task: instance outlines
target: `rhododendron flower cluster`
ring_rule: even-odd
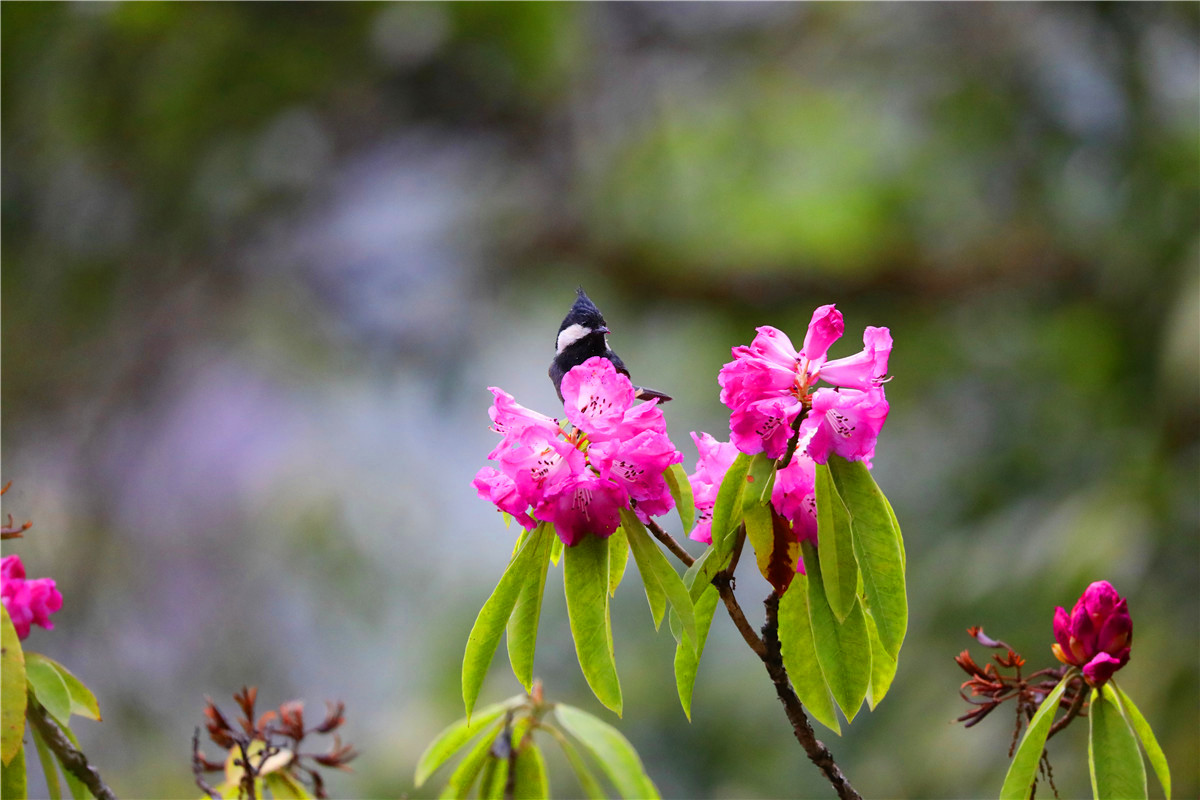
[[[1096,581],[1087,588],[1069,615],[1062,606],[1056,608],[1053,626],[1056,641],[1052,648],[1056,657],[1063,663],[1081,667],[1084,677],[1091,686],[1099,686],[1107,682],[1114,672],[1126,665],[1130,657],[1132,633],[1132,623],[1126,602],[1107,581]]]
[[[832,304],[816,309],[799,352],[784,333],[770,326],[759,327],[752,344],[733,348],[734,360],[724,365],[719,376],[722,402],[731,409],[731,441],[739,451],[749,454],[765,453],[772,459],[784,455],[798,417],[807,410],[798,432],[809,458],[824,465],[831,452],[849,460],[864,460],[869,467],[875,444],[889,411],[883,388],[892,341],[888,328],[867,327],[863,335],[864,349],[843,359],[827,360],[827,350],[845,331],[842,316]],[[814,387],[819,380],[838,388]]]
[[[27,580],[24,566],[18,555],[0,557],[0,600],[7,610],[20,640],[24,640],[29,634],[31,625],[35,623],[48,630],[54,628],[50,619],[50,614],[62,608],[62,598],[53,579],[45,578]]]
[[[785,467],[777,470],[770,503],[776,512],[789,521],[799,541],[807,539],[815,546],[817,542],[817,526],[815,484],[815,463],[804,452],[799,447],[792,461]],[[722,480],[738,454],[738,448],[731,442],[721,442],[704,432],[691,434],[700,454],[695,472],[688,476],[692,489],[697,511],[697,521],[690,535],[691,539],[707,543],[712,543],[711,527],[713,510]],[[803,573],[803,561],[796,566]]]
[[[656,400],[635,404],[635,390],[627,377],[618,373],[609,360],[595,356],[566,374],[561,383],[568,429],[549,417],[521,406],[501,388],[489,387],[495,399],[489,412],[494,430],[505,437],[488,456],[499,466],[482,468],[473,480],[478,494],[531,530],[540,521],[551,522],[565,545],[574,546],[589,533],[605,538],[617,530],[621,508],[632,507],[642,520],[668,512],[674,504],[662,473],[672,464],[682,462],[682,456],[666,435],[665,421]]]

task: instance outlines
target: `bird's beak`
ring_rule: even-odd
[[[599,327],[596,332],[603,334],[607,334],[611,332],[609,328],[604,326]]]

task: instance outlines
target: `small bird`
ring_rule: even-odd
[[[570,369],[583,363],[591,357],[600,356],[608,359],[619,373],[629,377],[629,373],[619,356],[608,347],[607,335],[610,331],[600,311],[588,297],[582,288],[578,288],[576,300],[560,326],[556,341],[556,355],[549,368],[549,375],[561,401],[563,397],[561,389],[562,378]],[[634,386],[635,397],[642,400],[657,399],[661,402],[672,400],[670,396],[652,389]]]

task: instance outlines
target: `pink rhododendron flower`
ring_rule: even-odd
[[[798,541],[806,539],[815,545],[817,541],[817,526],[815,492],[815,463],[799,449],[790,464],[777,472],[771,499],[772,507],[791,524]],[[693,432],[692,436],[700,454],[696,471],[689,476],[697,511],[697,520],[689,538],[708,544],[712,542],[712,515],[720,485],[727,471],[739,452],[735,444],[716,441],[710,434]],[[798,571],[803,572],[803,563],[801,559],[797,565]]]
[[[732,348],[734,360],[724,365],[719,376],[721,399],[731,410],[731,440],[741,452],[752,454],[764,452],[772,459],[784,455],[797,417],[808,408],[814,410],[820,396],[821,412],[801,422],[801,436],[809,442],[807,454],[818,463],[825,463],[832,452],[849,459],[871,461],[875,442],[888,410],[882,387],[893,342],[887,328],[868,327],[863,333],[864,350],[843,359],[827,360],[828,347],[844,333],[842,316],[832,304],[815,310],[801,350],[797,351],[786,334],[770,326],[759,327],[751,345]],[[819,379],[844,390],[815,389]]]
[[[889,409],[882,387],[874,387],[866,391],[851,389],[835,390],[823,388],[813,393],[811,413],[802,424],[800,433],[809,435],[806,451],[816,463],[827,463],[830,453],[849,460],[863,460],[870,466],[878,436],[886,420]]]
[[[1100,686],[1129,661],[1132,632],[1132,622],[1126,602],[1107,581],[1097,581],[1090,585],[1075,605],[1069,616],[1063,607],[1056,607],[1053,628],[1056,641],[1052,647],[1056,657],[1063,663],[1081,667],[1086,681],[1093,686]]]
[[[49,630],[54,628],[49,616],[62,608],[62,598],[53,579],[47,578],[26,580],[25,569],[18,555],[0,557],[0,600],[6,608],[20,640],[28,637],[32,623]]]
[[[568,372],[561,382],[565,414],[573,429],[563,429],[556,420],[518,405],[512,397],[498,388],[491,388],[495,401],[489,412],[495,430],[504,438],[488,457],[499,465],[478,471],[474,483],[480,497],[487,500],[531,530],[541,521],[551,522],[565,544],[574,545],[589,533],[606,538],[618,528],[620,508],[632,507],[643,521],[670,510],[674,504],[662,472],[683,458],[666,435],[665,421],[656,401],[635,404],[633,385],[605,358],[592,358]]]
[[[605,538],[613,533],[620,524],[620,510],[629,504],[629,496],[624,487],[611,477],[602,477],[586,469],[566,481],[558,491],[545,497],[535,510],[536,517],[554,524],[556,533],[566,546],[575,546],[589,533]]]
[[[703,432],[698,435],[693,431],[692,436],[700,455],[695,472],[688,476],[696,508],[696,522],[689,538],[708,544],[712,542],[711,531],[712,513],[720,486],[725,474],[738,455],[738,448],[731,443],[719,442],[709,434]]]

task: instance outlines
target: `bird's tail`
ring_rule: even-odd
[[[643,400],[657,399],[661,402],[666,402],[672,400],[672,397],[656,390],[643,387],[634,386],[635,398],[639,400]]]

